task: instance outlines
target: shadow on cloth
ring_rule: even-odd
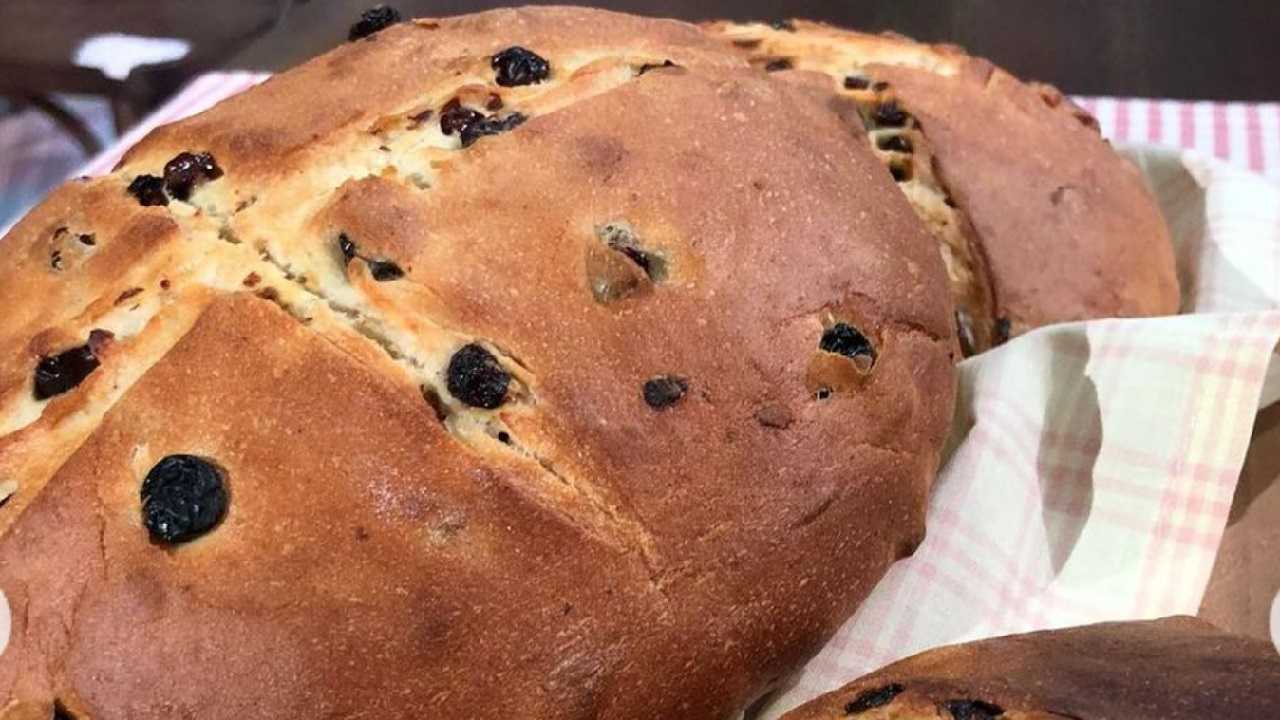
[[[1059,574],[1070,556],[1088,520],[1094,498],[1093,472],[1101,448],[1102,422],[1096,384],[1086,373],[1090,354],[1088,339],[1082,335],[1056,334],[1050,338],[1056,360],[1045,370],[1050,374],[1043,426],[1036,462],[1043,503],[1042,514],[1054,572]]]

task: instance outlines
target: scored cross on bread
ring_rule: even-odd
[[[367,16],[340,48],[143,140],[110,175],[63,186],[15,227],[0,248],[0,481],[17,484],[0,511],[0,611],[13,625],[0,642],[0,719],[252,720],[258,718],[726,718],[794,669],[848,617],[886,570],[922,539],[925,501],[953,409],[954,341],[942,260],[876,158],[826,106],[827,94],[765,76],[690,25],[576,8],[533,8],[400,23],[387,11]]]

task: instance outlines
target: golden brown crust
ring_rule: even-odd
[[[997,317],[1010,320],[1013,335],[1048,323],[1103,317],[1151,316],[1176,313],[1179,299],[1172,247],[1166,226],[1137,169],[1113,151],[1106,142],[1062,106],[1051,107],[1039,93],[998,69],[984,83],[946,81],[935,75],[902,68],[876,68],[921,120],[933,143],[944,183],[974,224],[988,262],[995,291]]]
[[[1003,637],[940,648],[902,660],[819,698],[785,715],[783,720],[817,720],[852,717],[861,720],[951,720],[955,718],[1017,720],[1120,718],[1127,720],[1200,720],[1204,718],[1258,719],[1271,717],[1280,703],[1280,656],[1266,641],[1229,635],[1193,617],[1172,617],[1154,621],[1110,623]],[[1003,713],[983,712],[979,703],[993,705]]]
[[[875,160],[809,90],[760,77],[687,25],[559,8],[499,12],[399,26],[333,52],[205,114],[154,133],[111,176],[63,189],[3,242],[38,259],[46,251],[44,230],[76,212],[97,232],[103,277],[76,270],[24,276],[30,266],[0,268],[0,290],[36,287],[78,300],[64,312],[5,326],[10,349],[64,343],[106,326],[116,339],[84,383],[44,404],[30,400],[33,357],[13,366],[16,388],[2,417],[29,416],[0,441],[0,473],[24,479],[17,496],[0,510],[0,588],[12,610],[13,633],[0,665],[1,718],[50,712],[54,701],[88,718],[424,717],[541,718],[724,717],[813,652],[923,532],[923,506],[953,403],[950,312],[937,252]],[[225,469],[232,503],[223,524],[186,546],[153,545],[140,521],[139,483],[160,457],[177,452],[210,457]],[[225,174],[166,207],[139,207],[124,187],[186,150],[212,152]],[[506,402],[493,411],[466,405],[450,391],[446,368],[462,345],[480,343],[512,378]],[[464,147],[420,114],[494,92],[527,122]],[[618,228],[664,272],[628,275],[626,288],[598,300],[593,283],[621,281],[590,261]],[[519,43],[552,61],[548,83],[497,89],[487,56]],[[855,325],[876,348],[872,368],[818,348],[825,331],[838,322]],[[650,408],[641,388],[657,375],[680,375],[688,390],[672,407]],[[127,230],[145,219],[159,234],[135,248]],[[146,290],[113,308],[122,277]],[[379,278],[379,263],[393,263],[403,276]],[[671,57],[685,67],[638,71]]]
[[[984,59],[970,57],[954,46],[920,44],[900,36],[874,36],[796,20],[794,33],[757,24],[713,23],[707,27],[760,65],[783,57],[795,69],[824,71],[841,83],[847,75],[888,84],[883,92],[852,91],[869,102],[868,115],[889,96],[913,117],[923,135],[918,146],[931,152],[937,183],[927,182],[955,205],[957,226],[972,225],[971,239],[977,246],[971,269],[989,276],[994,341],[1049,323],[1102,317],[1162,315],[1177,312],[1179,300],[1172,248],[1165,225],[1137,170],[1098,136],[1096,122],[1049,85],[1023,83]],[[957,307],[980,311],[983,292],[952,272]],[[943,248],[963,246],[965,241],[941,236]],[[916,205],[923,218],[939,213]]]
[[[492,85],[491,55],[518,43],[580,67],[596,57],[615,58],[642,63],[670,59],[682,65],[736,66],[739,62],[723,54],[694,27],[684,23],[581,8],[498,9],[449,19],[422,19],[392,27],[364,40],[347,43],[316,59],[262,84],[251,93],[231,98],[196,117],[158,129],[126,155],[123,166],[150,166],[167,161],[169,148],[199,146],[209,150],[226,165],[237,167],[238,186],[251,179],[279,177],[288,165],[312,153],[324,153],[346,137],[346,131],[369,127],[388,114],[421,105],[435,93],[463,86],[469,78]],[[507,88],[490,87],[510,97],[540,91],[541,85]]]

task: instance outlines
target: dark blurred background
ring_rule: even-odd
[[[923,40],[956,42],[1026,77],[1052,82],[1076,94],[1209,99],[1278,99],[1280,93],[1280,0],[810,0],[777,3],[755,0],[684,2],[677,0],[604,0],[592,4],[602,7],[695,20],[723,17],[746,19],[811,18],[867,30],[891,29]],[[314,0],[298,7],[271,42],[257,43],[240,56],[241,62],[272,68],[296,62],[319,52],[340,37],[343,23],[367,5],[357,0]],[[418,1],[401,0],[398,7],[415,15],[454,14],[511,3]]]
[[[1280,98],[1280,0],[807,0],[785,3],[755,1],[599,0],[598,6],[694,20],[721,17],[740,19],[815,18],[866,30],[892,29],[924,40],[956,42],[1026,77],[1048,81],[1076,94],[1203,99],[1270,100]],[[318,54],[343,39],[347,26],[371,0],[225,0],[219,3],[184,0],[0,0],[0,96],[38,96],[56,92],[94,93],[111,97],[119,124],[126,124],[194,73],[220,67],[278,70]],[[95,71],[71,65],[73,50],[86,37],[109,32],[189,39],[191,54],[179,61],[137,68],[127,80],[107,80]],[[398,0],[392,3],[409,16],[449,15],[498,6],[501,2]]]

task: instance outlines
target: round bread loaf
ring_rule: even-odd
[[[160,719],[347,718],[724,718],[818,648],[923,532],[923,504],[953,407],[953,333],[943,267],[931,240],[871,153],[809,89],[765,76],[688,24],[557,7],[398,23],[371,14],[342,47],[195,117],[154,131],[109,176],[73,182],[55,192],[4,239],[0,279],[0,479],[11,492],[0,512],[0,718]]]
[[[757,66],[787,76],[792,68],[830,74],[840,94],[859,103],[871,144],[938,241],[948,269],[957,315],[958,336],[967,355],[1044,324],[1085,319],[1163,315],[1177,312],[1180,300],[1172,245],[1161,214],[1137,170],[1098,135],[1096,121],[1050,85],[1024,83],[984,59],[971,57],[955,46],[921,44],[897,35],[869,35],[804,21],[783,21],[772,25],[716,22],[705,27]]]
[[[1280,655],[1265,641],[1226,634],[1193,617],[1172,617],[1154,621],[1107,623],[997,638],[934,649],[890,665],[788,713],[782,720],[1060,720],[1114,718],[1118,720],[1260,720],[1273,717],[1280,704]]]

